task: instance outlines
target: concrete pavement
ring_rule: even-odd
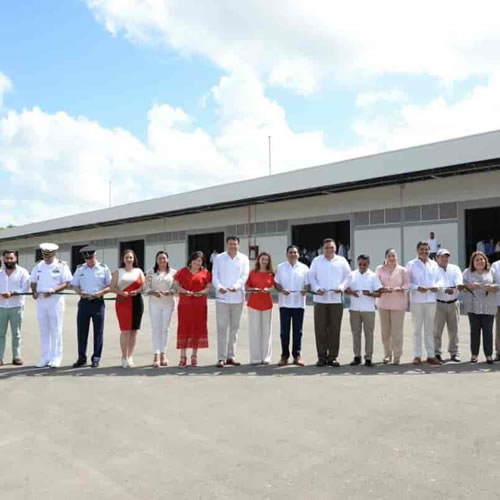
[[[307,367],[268,367],[214,368],[216,340],[213,301],[209,309],[210,349],[200,352],[198,368],[153,368],[149,319],[146,313],[134,358],[137,369],[119,368],[118,328],[112,305],[108,302],[103,363],[99,369],[69,367],[76,358],[76,300],[69,297],[65,314],[64,367],[57,370],[33,368],[40,352],[34,304],[28,299],[24,327],[24,367],[0,367],[0,496],[6,499],[73,499],[248,498],[352,499],[365,498],[498,499],[500,487],[500,399],[499,395],[500,365],[462,363],[416,369],[410,362],[413,356],[410,318],[407,314],[403,363],[398,367],[377,365],[372,368],[345,366],[353,359],[347,310],[343,320],[341,368],[314,368],[315,355],[311,307],[306,312],[304,350]],[[238,354],[241,361],[248,363],[247,315],[244,310]],[[467,320],[461,317],[461,344],[463,360],[469,360]],[[173,366],[178,362],[173,321],[168,355]],[[275,361],[279,358],[278,309],[273,318]],[[377,324],[374,360],[381,361],[382,347]],[[10,361],[10,347],[4,360]]]

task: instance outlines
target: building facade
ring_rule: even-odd
[[[0,248],[18,250],[20,264],[31,269],[39,257],[37,246],[44,241],[56,242],[60,247],[59,256],[74,268],[80,261],[79,248],[89,243],[98,247],[98,259],[113,268],[117,266],[121,250],[131,247],[136,250],[144,268],[152,268],[157,250],[167,250],[173,267],[182,268],[190,251],[202,249],[208,255],[212,250],[223,251],[225,235],[238,234],[244,252],[251,247],[269,251],[278,262],[284,259],[286,246],[293,243],[311,250],[317,249],[324,237],[332,237],[351,247],[351,254],[354,258],[361,253],[370,254],[374,266],[382,262],[385,249],[391,246],[398,251],[402,263],[414,258],[416,242],[427,238],[432,230],[441,245],[451,251],[453,260],[464,267],[470,254],[480,240],[500,241],[500,131],[474,136],[251,180],[143,202],[7,229],[0,233]]]

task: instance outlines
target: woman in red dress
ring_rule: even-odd
[[[179,367],[185,367],[187,363],[186,349],[192,348],[191,366],[197,366],[197,349],[202,348],[208,348],[207,311],[207,296],[210,289],[212,277],[210,272],[205,269],[205,255],[198,251],[192,253],[188,261],[187,266],[178,271],[175,276],[175,286],[180,295],[178,306],[178,317],[177,348],[181,349]]]
[[[248,327],[249,333],[249,345],[250,363],[256,365],[270,365],[272,357],[272,333],[271,326],[272,320],[273,302],[272,297],[270,292],[274,286],[274,272],[271,255],[267,252],[261,252],[256,259],[255,268],[250,273],[246,284],[246,288],[249,293],[248,298],[248,311],[249,323]]]
[[[127,249],[122,254],[122,265],[118,270],[114,271],[112,276],[111,291],[117,294],[117,299],[115,304],[115,308],[121,333],[120,338],[120,344],[122,352],[122,367],[131,369],[134,365],[132,356],[136,342],[137,332],[140,328],[144,307],[141,293],[145,280],[144,274],[138,265],[138,261],[134,250]]]

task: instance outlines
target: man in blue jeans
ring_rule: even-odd
[[[309,268],[304,264],[299,261],[299,248],[293,244],[287,247],[287,260],[278,265],[275,277],[275,286],[279,292],[280,324],[280,333],[282,348],[281,358],[279,362],[279,366],[287,366],[290,355],[289,342],[290,344],[290,330],[291,324],[293,329],[292,352],[293,360],[293,364],[300,366],[305,366],[301,356],[301,342],[302,338],[306,291],[308,286],[308,274]]]

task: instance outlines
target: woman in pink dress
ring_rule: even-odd
[[[112,274],[111,291],[117,294],[117,299],[115,304],[115,308],[121,333],[120,338],[120,344],[122,352],[122,367],[126,368],[135,366],[132,357],[136,342],[137,333],[140,328],[144,307],[143,301],[141,293],[145,280],[144,274],[138,265],[138,261],[134,250],[127,249],[122,254],[122,266]]]
[[[409,276],[407,270],[398,264],[398,258],[396,250],[392,249],[386,250],[384,264],[377,267],[376,274],[380,281],[383,287],[381,297],[377,299],[377,305],[381,327],[382,339],[384,350],[384,356],[383,360],[384,364],[389,364],[393,359],[394,364],[399,365],[402,354],[404,318],[408,303],[407,291],[410,285]]]

